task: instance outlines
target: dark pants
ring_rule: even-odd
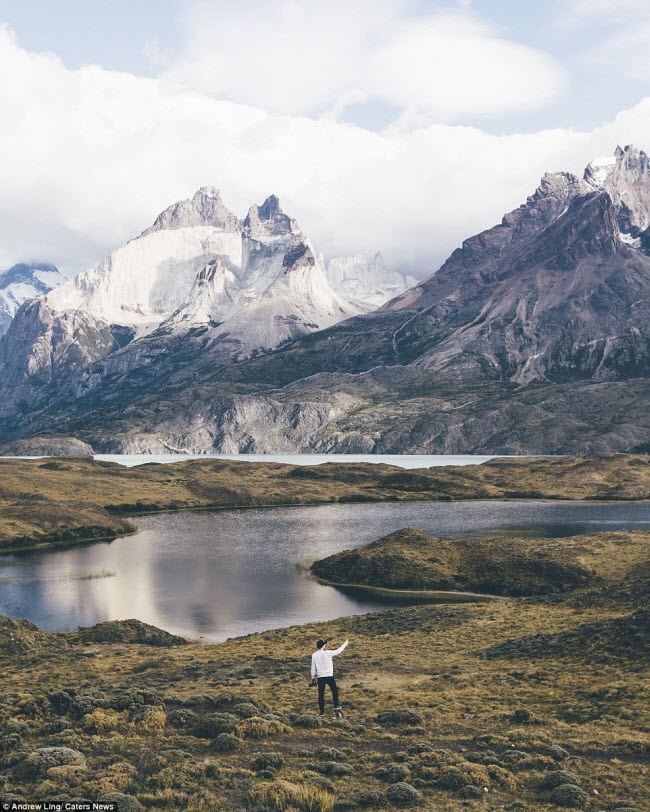
[[[323,714],[325,706],[325,688],[328,684],[332,692],[333,702],[335,708],[339,706],[338,689],[336,682],[333,676],[327,677],[319,677],[317,681],[318,685],[318,700],[320,713]]]

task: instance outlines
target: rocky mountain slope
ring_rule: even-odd
[[[465,241],[437,272],[378,309],[326,327],[333,299],[323,296],[322,321],[312,321],[313,331],[284,329],[276,334],[275,349],[260,353],[224,353],[225,324],[205,322],[200,333],[176,333],[175,320],[184,318],[182,308],[147,335],[96,364],[86,361],[82,371],[68,375],[47,393],[48,403],[14,419],[12,436],[48,433],[78,437],[98,448],[117,451],[349,451],[419,453],[494,452],[529,453],[646,450],[650,447],[650,421],[648,405],[650,257],[650,170],[646,154],[628,146],[589,165],[582,178],[565,173],[547,174],[534,194],[496,226]],[[251,267],[251,280],[276,263],[299,266],[296,280],[310,278],[303,266],[321,269],[312,251],[270,200],[243,224],[243,242],[261,249],[243,248],[241,267]],[[240,303],[242,292],[230,293],[237,281],[214,269],[224,288],[203,304],[201,312],[218,314],[224,300]],[[329,269],[339,295],[351,263],[338,262]],[[303,314],[316,294],[296,282],[290,297],[299,296]],[[233,339],[241,342],[250,326],[239,329],[233,315]],[[12,333],[25,318],[16,319],[3,345],[6,360]],[[129,361],[137,347],[146,347],[136,365]],[[264,317],[263,297],[256,293],[255,303]],[[256,266],[260,250],[265,260]]]
[[[335,292],[309,241],[296,222],[281,210],[278,199],[272,195],[260,206],[252,206],[243,222],[225,207],[216,188],[203,187],[190,199],[174,204],[160,214],[152,226],[91,269],[39,299],[28,302],[17,313],[0,348],[0,387],[4,395],[3,413],[9,420],[16,410],[35,409],[56,390],[72,386],[79,393],[93,387],[107,375],[133,373],[169,354],[180,341],[184,354],[210,352],[222,359],[240,358],[325,327],[383,303],[396,288],[405,289],[404,278],[377,265],[366,289],[361,283],[350,296]],[[103,363],[86,374],[90,366],[99,360]]]
[[[0,272],[0,335],[4,334],[19,308],[25,301],[42,296],[65,282],[66,278],[62,275],[54,265],[43,263],[20,263]]]

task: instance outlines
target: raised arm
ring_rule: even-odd
[[[332,656],[335,656],[343,652],[343,651],[347,646],[349,642],[349,640],[345,640],[345,642],[337,649],[331,652]]]

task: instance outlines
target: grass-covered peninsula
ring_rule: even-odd
[[[595,455],[584,457],[497,459],[479,466],[447,467],[411,470],[380,464],[332,464],[305,466],[206,459],[166,464],[148,464],[131,468],[86,457],[68,457],[52,459],[0,459],[0,551],[115,537],[134,531],[127,518],[141,513],[193,509],[402,500],[514,499],[571,499],[638,500],[650,497],[650,461],[645,455]]]
[[[600,586],[617,579],[647,559],[650,545],[650,532],[597,533],[566,538],[537,538],[517,537],[447,540],[433,537],[415,528],[405,528],[365,546],[341,552],[315,562],[311,565],[311,572],[320,579],[342,585],[384,588],[398,591],[457,590],[503,596],[527,596],[562,593],[579,588]]]
[[[562,580],[551,594],[508,598],[489,603],[412,607],[258,634],[210,645],[188,642],[135,621],[107,623],[71,634],[47,635],[26,621],[0,620],[0,652],[3,662],[0,702],[0,799],[116,799],[121,809],[289,812],[416,809],[422,812],[503,810],[542,812],[566,808],[641,812],[649,807],[648,747],[650,686],[647,675],[650,568],[647,551],[648,533],[601,533],[565,540],[520,539],[529,556],[556,560],[589,574],[571,582]],[[323,635],[352,641],[336,664],[346,720],[318,719],[314,692],[308,689],[309,657],[315,640]],[[517,566],[507,581],[510,590],[521,571],[520,590],[541,591]],[[463,569],[441,552],[436,567],[447,567],[451,577]],[[496,543],[494,560],[504,561],[505,549]]]

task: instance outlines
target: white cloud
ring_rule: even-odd
[[[159,210],[208,183],[220,187],[227,204],[242,216],[250,203],[277,192],[287,210],[297,218],[318,249],[328,253],[382,249],[394,264],[417,264],[422,274],[430,272],[466,237],[493,224],[532,192],[544,170],[579,170],[592,156],[613,150],[617,142],[648,145],[650,99],[617,116],[616,120],[587,134],[562,129],[521,135],[495,136],[475,128],[437,124],[410,130],[394,128],[379,134],[328,119],[273,115],[250,106],[215,100],[199,93],[170,89],[169,83],[91,67],[70,71],[54,56],[29,53],[19,47],[10,31],[0,28],[0,70],[6,79],[0,86],[0,154],[0,265],[34,257],[55,262],[67,270],[81,270],[149,225]]]
[[[352,100],[390,103],[412,115],[425,115],[439,122],[469,115],[493,114],[540,107],[564,89],[564,71],[544,52],[504,39],[492,26],[466,9],[454,6],[424,15],[409,15],[410,4],[404,0],[261,0],[236,3],[223,0],[190,4],[185,52],[166,77],[168,81],[221,98],[257,106],[273,113],[314,115],[334,110],[340,112]]]

